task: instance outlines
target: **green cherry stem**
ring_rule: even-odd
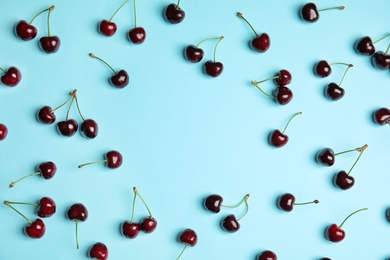
[[[273,79],[276,77],[272,77],[274,78],[271,78],[264,80],[256,82],[257,81],[251,81],[251,84],[254,86],[265,95],[271,98],[276,99],[276,97],[267,93],[261,89],[258,85],[259,84],[262,82],[266,81],[267,80]]]
[[[181,252],[177,258],[175,259],[177,260],[182,256],[188,245],[187,243],[186,243],[183,248]]]
[[[78,221],[76,218],[75,222],[75,226],[76,238],[76,248],[79,249],[78,234]]]
[[[50,15],[53,10],[54,10],[55,6],[53,5],[49,8],[48,13],[47,19],[48,33],[48,37],[50,37]]]
[[[207,38],[199,42],[196,46],[197,47],[198,47],[204,42],[210,40],[217,40],[221,38],[219,37],[214,37],[212,38]]]
[[[225,205],[221,205],[221,207],[230,208],[236,208],[240,206],[241,204],[242,206],[242,202],[243,204],[245,200],[247,196],[247,194],[237,205],[231,206]]]
[[[237,222],[241,220],[248,212],[249,208],[248,202],[249,196],[249,194],[247,194],[244,199],[245,205],[246,205],[246,209],[244,213],[241,217],[237,219]]]
[[[134,194],[134,196],[132,204],[132,213],[130,222],[132,223],[134,219],[134,215],[135,205],[137,194],[138,196],[137,191],[135,187],[133,188]]]
[[[133,4],[134,14],[134,27],[138,27],[136,25],[136,0],[134,0]]]
[[[354,66],[351,64],[349,64],[346,69],[339,84],[340,87],[348,70],[352,67]]]
[[[9,189],[10,188],[14,187],[15,184],[24,179],[32,176],[42,174],[39,172],[35,172],[37,173],[33,173],[25,176],[13,182],[9,185]]]
[[[83,121],[85,120],[81,113],[79,106],[78,100],[76,95],[75,97],[75,101],[78,112],[80,116]]]
[[[119,7],[113,14],[109,20],[110,23],[114,17],[119,10],[129,1],[127,0],[125,2],[120,5],[122,6],[119,6]]]
[[[178,0],[176,7],[177,11],[180,7],[180,0]]]
[[[66,114],[66,119],[67,121],[69,117],[69,113],[71,108],[76,96],[76,91],[75,91],[73,92],[72,93],[72,98]]]
[[[105,61],[99,57],[93,54],[94,53],[89,53],[90,58],[91,57],[99,60],[105,64],[111,69],[114,74],[116,74],[116,71]]]
[[[361,211],[368,210],[368,208],[364,208],[360,209],[356,211],[355,211],[346,217],[343,222],[339,225],[340,230],[341,229],[344,223],[353,215]]]
[[[237,16],[245,21],[249,26],[254,33],[257,38],[259,36],[255,29],[253,27],[249,22],[242,14],[243,13],[237,12]]]
[[[302,112],[298,112],[294,114],[288,121],[282,132],[283,135],[286,130],[292,119],[296,117],[297,116],[302,114]]]
[[[321,9],[318,10],[318,12],[323,11],[336,9],[340,10],[344,10],[345,8],[345,6],[336,6],[338,7],[333,7]]]
[[[10,206],[10,202],[5,200],[4,203],[6,205],[12,209],[21,216],[30,224],[32,224],[32,221],[29,219],[19,211],[11,205]]]
[[[312,203],[317,204],[319,203],[319,200],[314,200],[314,201],[299,203],[294,203],[294,205],[301,205],[314,204]]]
[[[362,147],[360,147],[353,149],[348,150],[333,154],[335,155],[333,156],[336,156],[347,153],[357,151],[357,152],[361,152],[361,151],[366,145]]]
[[[216,51],[217,47],[221,41],[222,40],[224,39],[224,36],[220,36],[219,39],[216,44],[214,48],[214,62],[216,62]]]
[[[54,112],[65,105],[66,104],[71,100],[73,96],[76,92],[76,90],[73,90],[75,91],[69,93],[70,97],[63,103],[57,107],[52,110],[52,112]]]
[[[7,72],[2,68],[0,68],[0,69],[3,73]]]
[[[107,159],[102,159],[102,160],[91,162],[78,165],[78,168],[81,168],[88,165],[96,164],[100,163],[104,163],[108,161]]]
[[[336,62],[328,64],[331,66],[334,65],[339,65],[352,66],[352,64],[350,64],[342,62]]]
[[[35,206],[39,206],[39,204],[33,203],[20,202],[6,201],[10,204],[23,205]]]
[[[36,18],[41,14],[45,12],[51,10],[49,9],[53,7],[48,7],[50,8],[47,8],[41,11],[35,15],[29,23],[31,26],[32,23],[35,19]]]
[[[138,196],[141,200],[146,208],[151,219],[152,217],[152,216],[151,212],[149,208],[142,197],[139,193],[137,189],[136,188],[135,186],[133,189],[133,190]]]
[[[390,33],[388,34],[373,42],[373,44],[375,44],[389,36],[390,36]]]
[[[366,143],[364,146],[356,149],[360,154],[359,155],[349,171],[348,172],[347,174],[349,175],[352,171],[355,166],[359,160],[363,153],[366,149],[368,146]]]

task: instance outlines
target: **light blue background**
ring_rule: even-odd
[[[181,259],[254,259],[261,250],[272,249],[280,259],[317,259],[326,256],[334,260],[351,259],[384,259],[389,256],[390,225],[385,218],[385,210],[390,204],[388,189],[389,128],[374,125],[371,118],[373,110],[383,106],[390,107],[390,72],[375,70],[367,57],[357,55],[352,48],[355,40],[367,34],[376,40],[389,32],[389,0],[355,1],[317,1],[317,7],[322,8],[344,4],[345,10],[323,12],[318,23],[310,24],[299,20],[298,10],[305,1],[235,1],[215,0],[182,1],[181,6],[186,13],[185,21],[176,25],[167,24],[162,17],[162,10],[170,1],[137,1],[137,25],[145,28],[147,36],[144,44],[135,46],[126,39],[126,32],[133,27],[133,10],[131,1],[113,18],[119,28],[113,37],[107,38],[97,33],[97,24],[102,19],[109,19],[122,0],[42,1],[0,1],[0,67],[17,66],[23,74],[22,82],[15,88],[0,87],[0,121],[8,126],[9,135],[0,145],[0,200],[35,202],[42,196],[49,196],[57,202],[57,214],[45,220],[47,231],[43,238],[33,241],[21,232],[26,222],[6,206],[0,207],[0,259],[85,259],[88,248],[99,240],[108,246],[110,259],[176,259],[182,248],[175,238],[185,228],[193,228],[200,239],[195,247],[187,249]],[[55,107],[67,98],[67,92],[77,88],[80,105],[85,117],[96,119],[101,131],[95,140],[87,140],[77,134],[70,139],[56,133],[55,126],[40,125],[35,118],[36,110],[44,105]],[[131,217],[132,186],[137,187],[158,221],[158,227],[153,234],[141,234],[134,240],[125,239],[119,232],[119,223]],[[202,64],[192,64],[184,60],[182,53],[185,46],[220,34],[226,38],[218,45],[217,58],[226,67],[219,78],[209,78],[202,73]],[[30,20],[34,14],[52,4],[56,6],[51,16],[51,33],[61,38],[61,47],[57,54],[47,55],[39,50],[37,42],[46,32],[46,15],[39,16],[33,23],[38,29],[37,38],[29,42],[20,41],[13,34],[14,24],[21,19]],[[358,155],[354,153],[338,157],[333,168],[320,167],[313,159],[316,152],[323,147],[331,147],[337,152],[361,146],[367,142],[369,146],[352,173],[356,181],[355,187],[345,192],[334,187],[331,181],[337,170],[348,170]],[[222,195],[226,204],[235,204],[250,192],[248,215],[240,221],[242,227],[237,233],[229,234],[222,231],[218,223],[225,214],[233,213],[240,217],[244,209],[224,210],[216,216],[202,209],[202,199],[213,192]],[[281,69],[288,69],[294,77],[290,87],[294,93],[294,99],[287,106],[279,106],[250,85],[250,81],[269,77]],[[320,59],[355,64],[344,79],[345,97],[336,102],[328,101],[323,94],[323,87],[332,81],[339,82],[344,70],[343,66],[334,66],[332,76],[324,79],[316,78],[312,72],[313,64]],[[80,250],[75,250],[74,223],[65,218],[66,209],[76,201],[85,204],[89,211],[89,219],[79,226]],[[91,51],[108,62],[116,69],[126,69],[130,76],[130,83],[125,89],[117,90],[106,83],[111,71],[88,55]],[[258,54],[249,49],[248,42],[254,35],[248,26],[235,15],[239,10],[259,32],[267,32],[271,39],[271,47],[266,53]],[[58,172],[54,178],[47,181],[37,177],[27,179],[10,190],[8,184],[21,176],[32,173],[38,163],[50,160],[57,164]],[[331,223],[340,224],[349,213],[363,207],[370,209],[350,219],[344,226],[347,236],[341,243],[335,244],[324,239],[324,229]],[[122,168],[110,170],[99,164],[78,170],[77,164],[101,159],[111,148],[120,151],[125,159]],[[287,131],[291,141],[281,149],[271,148],[267,142],[268,133],[274,129],[282,129],[290,116],[299,111],[304,113],[293,120]],[[299,201],[320,200],[319,204],[296,208],[290,213],[281,212],[275,205],[277,197],[284,192],[292,192]],[[204,62],[212,58],[214,43],[208,42],[201,45],[205,52]],[[135,217],[139,219],[148,214],[138,200]],[[25,205],[19,207],[30,218],[35,218],[34,210]],[[271,92],[275,85],[270,82],[263,84],[264,91]],[[385,50],[390,38],[376,45],[377,49]],[[56,113],[58,120],[65,118],[65,108]],[[74,110],[71,116],[78,120],[78,116]]]

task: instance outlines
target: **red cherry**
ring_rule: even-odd
[[[98,242],[93,245],[92,245],[88,251],[88,256],[91,258],[99,260],[104,260],[108,259],[108,249],[106,245],[100,242]]]
[[[8,133],[8,129],[5,124],[0,123],[0,141],[4,140],[7,137]]]
[[[279,208],[287,212],[289,212],[293,210],[294,205],[303,205],[315,203],[315,204],[319,203],[318,199],[310,202],[298,203],[295,202],[295,196],[290,193],[285,193],[279,197],[277,203]]]
[[[45,233],[45,225],[43,221],[40,219],[38,218],[36,219],[28,225],[25,226],[24,229],[25,234],[31,238],[36,239],[42,238]]]
[[[288,87],[282,86],[280,86],[273,90],[273,94],[277,103],[281,105],[285,105],[289,103],[292,99],[293,97],[293,93]]]
[[[281,147],[285,145],[288,141],[289,140],[288,136],[284,134],[289,124],[294,117],[298,115],[302,114],[302,112],[299,112],[295,114],[290,118],[282,132],[278,131],[280,130],[275,130],[270,133],[268,141],[269,141],[270,145],[274,146],[275,147]]]
[[[82,123],[80,129],[82,136],[88,139],[92,139],[96,137],[98,134],[98,127],[97,122],[91,119],[84,119]]]
[[[262,252],[257,256],[256,260],[277,260],[277,257],[275,253],[269,250],[266,250]]]
[[[18,68],[14,67],[11,67],[7,70],[5,70],[1,68],[0,69],[4,74],[1,76],[0,81],[4,86],[13,87],[15,87],[21,81],[22,77],[21,73]]]
[[[78,128],[78,124],[76,120],[72,119],[68,119],[64,121],[59,121],[57,124],[57,130],[59,134],[63,136],[70,137],[74,135],[77,132]]]
[[[37,118],[38,122],[45,124],[51,124],[55,122],[56,118],[56,117],[53,111],[50,106],[45,106],[41,108],[40,108],[37,113]]]
[[[91,164],[102,163],[106,163],[106,167],[110,168],[111,169],[115,169],[121,166],[123,161],[122,155],[117,151],[113,150],[108,152],[105,155],[105,159],[100,161],[92,162],[87,163],[79,165],[78,168],[82,168],[83,167]]]
[[[254,33],[255,34],[255,38],[252,39],[249,44],[252,49],[253,50],[260,53],[266,52],[269,49],[270,45],[270,38],[268,34],[267,33],[263,33],[259,35],[252,26],[249,22],[242,14],[243,13],[238,12],[237,15],[239,17],[245,21],[250,27]]]
[[[13,182],[9,185],[9,188],[12,188],[15,184],[24,179],[32,176],[39,175],[43,178],[45,179],[49,179],[53,178],[57,170],[57,168],[55,164],[53,162],[49,161],[50,162],[45,162],[41,163],[36,166],[36,172],[25,176]]]
[[[107,20],[103,20],[99,23],[98,28],[99,33],[100,33],[105,36],[109,37],[115,34],[117,29],[117,27],[115,23],[113,22],[112,21],[117,12],[129,1],[127,0],[125,2],[121,4],[108,21]]]
[[[279,86],[284,86],[290,84],[292,80],[292,76],[290,72],[288,70],[282,69],[276,75],[274,79],[275,84],[277,84]]]
[[[198,240],[198,239],[197,235],[195,231],[191,229],[185,229],[179,234],[178,239],[179,242],[185,244],[189,245],[192,247],[196,245]]]
[[[303,5],[300,10],[300,16],[302,20],[309,22],[314,22],[318,21],[319,17],[319,12],[322,11],[334,9],[343,10],[346,8],[343,6],[334,7],[318,10],[316,5],[313,3],[308,3],[304,5]]]
[[[39,47],[40,47],[42,51],[48,54],[55,53],[59,50],[60,46],[60,40],[58,36],[51,36],[50,29],[50,15],[53,10],[54,10],[55,6],[53,4],[48,10],[47,27],[48,25],[48,35],[40,38],[39,43]]]
[[[135,44],[141,44],[145,41],[146,35],[146,33],[143,27],[136,27],[132,29],[128,32],[128,39]]]
[[[143,218],[140,225],[141,225],[141,230],[145,232],[146,233],[150,233],[154,231],[156,229],[157,225],[157,221],[152,217],[146,217],[144,218]]]
[[[181,22],[182,22],[185,17],[185,12],[179,7],[180,1],[181,0],[178,0],[178,3],[176,4],[172,3],[165,7],[163,14],[166,21],[172,24],[177,24]]]
[[[390,123],[390,109],[383,107],[382,108],[375,110],[373,114],[373,119],[376,124],[381,125],[385,125]]]
[[[205,73],[206,74],[212,77],[217,77],[222,74],[223,69],[223,65],[221,62],[217,62],[216,59],[216,50],[221,40],[225,39],[224,38],[222,35],[218,40],[214,48],[214,60],[212,61],[210,60],[205,63],[203,68]]]
[[[66,213],[67,218],[70,220],[75,221],[76,225],[76,246],[77,250],[79,248],[78,235],[78,222],[84,222],[88,217],[88,211],[86,207],[81,203],[75,203],[69,207]]]
[[[28,23],[24,20],[21,20],[16,24],[15,29],[15,34],[18,38],[22,40],[27,41],[31,40],[35,38],[37,34],[37,28],[32,25]]]
[[[36,212],[39,217],[44,218],[51,217],[56,211],[56,204],[53,199],[52,199],[48,197],[42,197],[39,201],[38,206]]]
[[[121,226],[121,232],[123,236],[127,238],[132,239],[138,236],[138,235],[141,230],[141,225],[138,223],[128,221],[124,221]]]
[[[390,54],[388,54],[389,47],[388,50],[385,52],[379,51],[375,52],[373,56],[371,58],[373,66],[378,69],[383,70],[389,70],[390,68]],[[389,46],[390,48],[390,45]]]

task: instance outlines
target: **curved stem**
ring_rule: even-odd
[[[85,120],[81,113],[78,102],[77,96],[75,96],[76,105],[78,112],[80,116],[83,121]]]
[[[36,203],[17,202],[6,201],[10,204],[25,205],[34,206],[36,207],[40,205]]]
[[[241,201],[241,202],[234,206],[221,205],[221,207],[230,208],[235,208],[239,207],[242,203],[244,203],[245,200],[248,195],[246,195]]]
[[[343,75],[341,80],[339,84],[340,87],[348,70],[352,67],[354,66],[351,64],[349,64]]]
[[[219,39],[216,44],[214,48],[214,62],[216,62],[216,50],[218,45],[223,38],[224,40],[224,36],[220,36]]]
[[[116,74],[116,71],[106,62],[102,59],[96,56],[92,53],[90,53],[89,56],[93,58],[95,58],[99,60],[105,64],[111,69],[114,74]]]
[[[13,182],[9,185],[9,188],[12,188],[15,184],[24,179],[28,177],[32,177],[31,176],[42,174],[39,172],[35,172],[37,173],[33,173],[25,176]]]
[[[75,89],[74,91],[70,93],[70,97],[62,104],[53,109],[52,112],[54,112],[65,105],[66,104],[72,99],[73,95],[76,91]]]
[[[275,99],[276,97],[265,92],[259,87],[257,82],[253,81],[251,81],[251,84],[257,88],[259,90],[265,95],[271,98]]]
[[[103,160],[92,162],[82,164],[77,167],[80,168],[81,168],[88,165],[94,164],[107,162],[107,159],[103,159]]]
[[[342,62],[335,62],[333,63],[328,64],[330,65],[330,66],[338,64],[340,65],[351,66],[353,65],[351,64],[346,63]]]
[[[180,0],[178,0],[176,7],[176,9],[179,9],[180,5]]]
[[[343,225],[347,220],[348,219],[353,215],[359,212],[364,210],[368,210],[368,208],[363,208],[361,209],[360,209],[354,212],[347,216],[341,224],[340,226],[339,224],[339,228],[341,229]]]
[[[246,205],[246,209],[244,213],[241,217],[237,219],[237,222],[241,220],[248,212],[249,208],[248,202],[247,201],[249,197],[249,193],[244,199],[245,205]]]
[[[258,34],[253,27],[249,22],[242,14],[243,13],[238,12],[237,15],[239,17],[243,19],[250,27],[254,33],[257,38],[258,36]]]
[[[12,209],[21,216],[30,224],[32,224],[32,221],[25,216],[19,211],[11,205],[10,206],[10,202],[6,201],[4,201],[4,204],[11,208]]]
[[[363,147],[355,149],[358,150],[360,152],[359,156],[357,158],[351,168],[348,172],[347,174],[349,175],[359,160],[365,150],[368,146],[366,143]]]
[[[221,38],[219,37],[216,37],[212,38],[207,38],[199,42],[196,46],[197,47],[199,47],[200,44],[206,41],[211,40],[217,40]]]
[[[53,5],[49,8],[48,13],[47,19],[48,33],[48,37],[50,37],[50,16],[52,9],[53,11],[55,6]]]
[[[283,135],[286,130],[292,119],[298,115],[301,115],[302,113],[303,112],[298,112],[294,114],[288,121],[285,127],[282,132]]]
[[[75,230],[76,234],[76,248],[79,249],[78,234],[78,220],[77,219],[75,220],[76,226]]]
[[[177,260],[181,257],[188,245],[187,243],[186,243],[183,249],[179,255],[176,259]]]
[[[323,11],[335,9],[342,10],[346,9],[345,8],[345,6],[336,6],[338,7],[333,7],[321,9],[318,10],[318,12]]]
[[[48,11],[48,9],[49,11],[51,7],[47,8],[41,11],[35,15],[29,23],[31,26],[32,23],[35,19],[37,17],[44,12]]]
[[[134,211],[137,194],[135,186],[133,189],[134,193],[134,196],[132,206],[132,214],[130,222],[132,223],[134,218]]]
[[[134,187],[133,189],[134,191],[139,197],[143,203],[147,210],[150,217],[151,219],[152,217],[152,216],[151,212],[149,208],[142,197],[138,192],[136,188]]]
[[[114,17],[119,10],[129,1],[127,0],[125,2],[120,5],[122,6],[119,6],[119,7],[113,14],[109,20],[110,23]]]
[[[294,205],[301,205],[314,204],[312,203],[316,204],[320,202],[317,200],[313,200],[315,201],[300,203],[294,203]]]
[[[136,28],[137,27],[136,24],[136,0],[134,0],[133,6],[134,12],[134,27]]]
[[[390,33],[388,34],[373,42],[373,44],[375,44],[380,41],[384,39],[389,36],[390,36]]]

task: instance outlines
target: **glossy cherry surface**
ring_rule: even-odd
[[[111,21],[105,20],[103,20],[99,23],[98,28],[99,33],[103,35],[108,37],[113,36],[116,32],[117,31],[117,27],[115,23]]]
[[[181,243],[186,244],[193,247],[194,246],[197,244],[198,239],[197,235],[195,231],[191,229],[184,229],[178,236],[178,241]]]
[[[106,165],[109,168],[113,169],[117,168],[121,166],[123,161],[122,155],[117,151],[110,151],[105,154],[105,159],[107,160]]]
[[[59,50],[61,42],[58,36],[43,36],[45,37],[41,37],[39,41],[39,46],[43,52],[47,53],[48,54],[55,53]]]
[[[331,224],[331,225],[327,227],[325,232],[326,236],[326,238],[332,242],[338,242],[342,241],[345,237],[345,231],[341,229],[335,224]]]
[[[38,122],[45,124],[51,124],[55,122],[56,118],[56,117],[50,106],[45,106],[41,108],[37,111],[37,118]]]
[[[222,74],[223,70],[223,64],[220,62],[214,62],[210,60],[204,64],[204,70],[205,74],[206,74],[212,77],[217,77]]]
[[[383,70],[389,70],[390,68],[390,54],[388,54],[382,51],[377,51],[379,52],[375,52],[373,56],[371,58],[373,66],[378,69]]]
[[[31,40],[35,38],[37,34],[37,28],[32,25],[28,23],[24,20],[21,20],[16,24],[15,29],[15,34],[18,38],[22,40],[27,41]]]
[[[318,21],[319,17],[319,13],[317,9],[317,6],[313,3],[308,3],[304,5],[303,5],[300,10],[300,17],[305,21],[310,22],[314,22]]]
[[[98,242],[93,245],[92,245],[88,251],[88,256],[91,258],[98,260],[104,260],[108,259],[108,249],[106,245],[100,242]]]
[[[129,77],[128,73],[124,70],[121,70],[116,73],[116,74],[111,77],[109,81],[111,85],[117,88],[123,88],[127,86],[129,82]]]
[[[58,122],[57,125],[57,131],[63,136],[70,137],[74,135],[77,132],[78,128],[78,122],[73,119],[69,119],[67,120]]]
[[[171,3],[164,9],[164,17],[166,21],[172,24],[176,24],[182,22],[185,17],[185,13],[177,4]]]
[[[348,174],[344,171],[339,171],[334,177],[334,184],[338,187],[343,190],[346,190],[352,187],[353,186],[355,181],[353,177]]]
[[[42,238],[45,233],[46,229],[45,230],[45,225],[44,223],[41,219],[37,218],[31,223],[25,226],[24,229],[25,234],[31,238],[36,239]]]
[[[206,197],[203,202],[204,207],[209,211],[213,213],[217,213],[221,211],[220,210],[223,200],[222,196],[221,196],[217,194],[213,194]]]
[[[262,53],[267,51],[270,47],[271,42],[270,39],[269,35],[267,33],[263,33],[259,35],[258,35],[250,41],[250,46],[254,51]]]
[[[0,141],[4,140],[7,137],[8,133],[8,129],[5,124],[0,123]]]
[[[141,230],[141,226],[139,223],[127,221],[124,221],[121,225],[121,232],[124,237],[132,239],[138,236],[138,235]]]
[[[373,115],[373,119],[376,124],[381,125],[385,125],[390,123],[390,109],[383,107],[374,111]]]
[[[279,208],[285,211],[289,212],[293,210],[294,202],[295,204],[295,199],[294,195],[293,195],[289,193],[286,193],[282,195],[278,198],[277,204]]]
[[[375,53],[375,47],[373,43],[371,38],[368,35],[357,40],[354,46],[355,51],[359,54],[367,56],[370,56]]]
[[[49,162],[45,162],[38,164],[36,168],[36,172],[37,172],[45,179],[49,179],[53,178],[57,170],[56,164],[50,161]]]
[[[273,94],[275,97],[276,102],[281,105],[285,105],[289,103],[292,99],[293,97],[293,93],[288,87],[282,86],[280,86],[273,90]]]
[[[240,227],[240,225],[235,216],[236,215],[231,214],[223,218],[221,222],[221,226],[223,230],[232,233],[238,231]]]
[[[46,218],[52,216],[56,211],[56,204],[53,199],[52,199],[48,197],[42,197],[39,201],[38,206],[36,212],[38,216],[42,218]]]
[[[140,226],[142,231],[146,233],[150,233],[154,231],[156,229],[157,225],[157,221],[152,217],[146,217],[142,219]]]
[[[197,47],[193,45],[188,45],[184,50],[184,55],[185,59],[191,62],[195,63],[199,62],[203,59],[204,53],[203,49]]]
[[[75,203],[68,208],[67,213],[67,217],[69,220],[80,221],[84,222],[83,221],[87,220],[88,216],[88,211],[86,207],[81,203]]]
[[[316,63],[315,62],[314,69],[314,74],[319,77],[324,78],[330,75],[332,71],[331,67],[328,63],[328,62],[324,60],[321,60]]]
[[[331,100],[336,101],[340,99],[344,96],[345,92],[345,90],[335,83],[333,82],[331,83],[329,83],[325,88],[325,92],[324,90],[325,97],[326,97]]]
[[[264,251],[257,255],[256,260],[277,260],[277,256],[276,255],[273,251],[267,250]]]
[[[279,86],[284,86],[290,84],[292,80],[292,76],[290,72],[288,70],[282,69],[275,75],[278,77],[274,78],[275,85],[276,83]]]
[[[144,28],[142,27],[136,27],[132,29],[128,32],[128,39],[135,44],[140,44],[144,42],[146,38],[146,33]]]
[[[289,138],[289,137],[278,130],[273,130],[275,131],[271,131],[271,132],[268,139],[270,145],[274,146],[275,147],[281,147],[285,145],[288,142]]]
[[[320,164],[326,166],[331,166],[333,165],[335,161],[335,157],[334,152],[331,148],[325,148],[321,150],[316,154],[316,161]]]
[[[6,71],[3,72],[5,73],[1,76],[0,81],[3,85],[10,87],[14,87],[21,81],[22,77],[22,75],[19,69],[15,67],[8,67],[10,68]]]
[[[95,120],[89,119],[85,119],[82,123],[80,127],[80,129],[82,136],[88,139],[92,139],[96,137],[98,134],[98,125]]]

